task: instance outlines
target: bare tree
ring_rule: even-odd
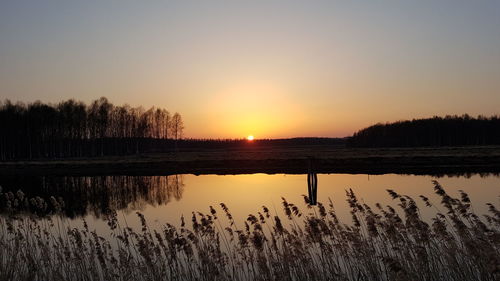
[[[172,135],[173,135],[175,140],[181,139],[182,137],[184,127],[181,115],[180,114],[176,112],[173,116],[172,119]]]

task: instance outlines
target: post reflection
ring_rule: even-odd
[[[309,159],[308,157],[308,173],[307,177],[308,189],[309,204],[312,205],[316,205],[317,203],[317,173],[315,172],[314,165],[314,158],[310,157]]]
[[[310,205],[316,205],[317,203],[317,174],[315,173],[308,173],[307,177],[308,185],[308,195],[310,203]]]

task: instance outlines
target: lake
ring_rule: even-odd
[[[296,174],[193,175],[192,174],[163,176],[11,177],[0,177],[2,187],[1,204],[6,215],[0,215],[0,274],[39,275],[41,280],[49,280],[44,276],[63,276],[61,280],[109,280],[113,278],[120,280],[322,280],[334,276],[338,280],[498,280],[500,224],[498,208],[500,196],[500,176],[492,174],[472,174],[440,177],[428,175]],[[55,212],[59,205],[53,195],[65,203],[61,212]],[[30,219],[32,211],[41,215],[42,219]],[[428,196],[429,208],[419,195]],[[4,280],[21,279],[13,275]],[[317,206],[310,205],[316,198]],[[223,202],[229,209],[219,206]],[[302,195],[310,195],[306,201]]]
[[[298,206],[304,214],[311,211],[302,196],[308,194],[307,175],[285,174],[203,175],[198,176],[188,174],[166,176],[107,176],[85,177],[12,177],[0,179],[4,191],[16,191],[20,189],[29,197],[39,196],[46,199],[52,196],[61,197],[65,203],[64,213],[72,225],[80,225],[84,219],[99,232],[107,232],[107,226],[102,216],[109,210],[117,210],[120,223],[126,224],[132,227],[140,227],[136,212],[144,214],[149,224],[155,228],[160,228],[165,222],[179,226],[181,215],[189,222],[193,212],[210,213],[209,205],[220,211],[219,203],[226,203],[236,222],[242,223],[251,214],[262,212],[262,206],[266,206],[274,213],[282,214],[282,197]],[[331,198],[341,222],[351,223],[351,215],[346,199],[346,189],[352,189],[360,201],[372,207],[376,204],[397,206],[398,201],[393,201],[386,190],[391,189],[402,195],[408,195],[416,200],[424,219],[429,220],[439,211],[445,212],[440,205],[440,200],[434,193],[432,180],[437,180],[451,196],[460,198],[459,189],[469,194],[474,210],[478,215],[487,213],[487,203],[500,204],[500,176],[491,174],[477,174],[457,176],[404,175],[394,174],[373,175],[351,174],[318,174],[317,200],[326,204]],[[438,209],[426,207],[418,195],[428,196]]]

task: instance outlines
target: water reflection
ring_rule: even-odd
[[[22,190],[27,198],[41,197],[46,200],[53,196],[62,199],[65,205],[64,211],[65,215],[71,218],[83,216],[90,214],[98,218],[110,210],[122,210],[126,212],[144,209],[147,205],[154,206],[165,205],[173,199],[180,200],[184,191],[183,175],[174,175],[170,176],[106,176],[84,177],[36,177],[20,178],[0,179],[0,183],[4,192]]]
[[[127,176],[49,177],[20,177],[0,178],[0,183],[4,192],[22,189],[28,198],[38,196],[48,201],[50,196],[61,197],[65,204],[64,213],[69,218],[84,217],[88,219],[103,217],[110,210],[123,211],[127,218],[133,221],[135,215],[133,211],[143,211],[149,217],[159,221],[178,221],[182,214],[187,218],[194,211],[206,211],[209,206],[217,206],[222,202],[228,205],[236,217],[246,218],[248,214],[257,212],[260,206],[265,205],[278,210],[281,203],[281,196],[294,203],[303,202],[302,195],[307,194],[311,205],[332,200],[335,205],[339,206],[338,213],[350,219],[348,208],[342,208],[345,204],[345,189],[352,189],[367,204],[381,203],[385,205],[393,203],[385,190],[391,189],[416,198],[422,194],[432,197],[433,192],[431,182],[436,176],[414,176],[390,174],[370,176],[368,181],[366,175],[330,174],[317,174],[313,165],[307,175],[290,175],[282,174],[274,175],[258,174],[221,176],[217,175]],[[460,190],[468,192],[476,206],[481,209],[488,202],[498,202],[500,179],[492,176],[467,174],[463,177],[448,177],[439,179],[445,188],[453,194]],[[321,181],[321,191],[318,196],[318,181]],[[307,180],[307,193],[305,185]]]
[[[309,157],[307,163],[308,161],[308,172],[307,177],[308,191],[309,205],[316,205],[317,203],[317,176],[315,168],[315,161],[314,157]]]
[[[308,192],[309,204],[312,205],[316,205],[317,203],[317,174],[315,173],[308,173],[307,178],[308,188]]]

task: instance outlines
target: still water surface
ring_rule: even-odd
[[[118,211],[120,222],[136,228],[140,225],[135,212],[139,211],[145,215],[150,225],[157,229],[167,222],[179,226],[181,215],[189,222],[193,211],[205,213],[209,213],[209,206],[214,206],[220,211],[219,205],[222,201],[227,205],[236,221],[241,223],[251,214],[262,212],[262,205],[266,206],[273,212],[282,213],[282,197],[299,206],[304,214],[313,211],[304,201],[303,196],[308,194],[307,175],[268,174],[252,174],[248,175],[215,175],[133,176],[66,177],[44,177],[0,179],[0,183],[4,190],[16,191],[21,188],[29,197],[36,196],[47,197],[52,195],[62,197],[66,205],[65,216],[69,218],[71,224],[80,225],[83,217],[93,228],[104,231],[108,228],[102,218],[104,213],[110,209]],[[345,194],[350,187],[361,201],[373,207],[377,203],[396,207],[398,202],[392,200],[385,190],[390,188],[401,194],[408,195],[416,199],[424,218],[430,220],[439,209],[444,211],[433,191],[432,180],[438,180],[450,195],[460,197],[459,190],[465,191],[471,198],[474,210],[478,214],[485,214],[487,210],[486,202],[500,206],[500,178],[496,175],[481,175],[446,177],[437,178],[432,176],[387,174],[380,175],[318,174],[317,201],[327,203],[330,198],[335,206],[338,217],[345,223],[350,223],[351,217]],[[427,208],[417,196],[426,195],[438,208]]]

